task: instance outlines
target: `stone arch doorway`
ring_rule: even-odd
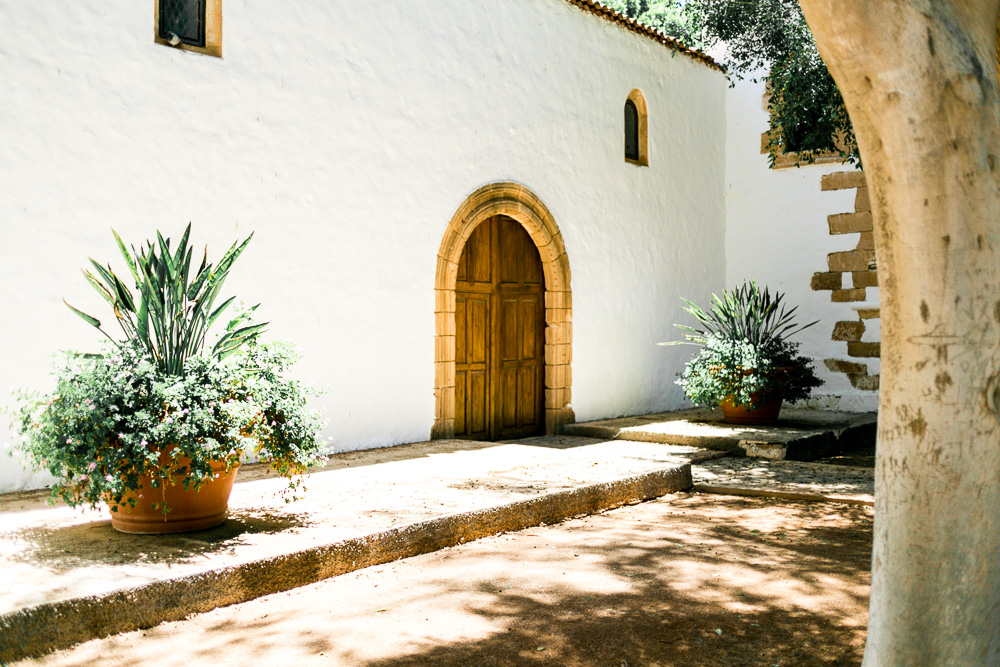
[[[482,187],[467,197],[454,214],[445,232],[438,255],[435,285],[435,419],[431,438],[451,438],[456,436],[456,289],[460,264],[466,244],[475,229],[485,222],[503,217],[519,223],[527,233],[537,250],[544,279],[544,326],[543,359],[544,433],[557,434],[563,425],[574,421],[571,400],[572,305],[569,263],[561,234],[552,216],[538,197],[527,188],[512,182],[499,182]]]

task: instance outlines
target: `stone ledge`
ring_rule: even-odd
[[[313,472],[306,481],[309,490],[300,501],[287,505],[274,493],[286,485],[263,465],[245,465],[230,502],[230,518],[221,526],[196,533],[160,536],[123,535],[112,530],[104,513],[44,506],[34,493],[0,498],[0,569],[10,577],[0,595],[0,664],[53,651],[93,638],[136,629],[300,586],[339,574],[484,537],[602,511],[691,488],[691,458],[705,459],[718,453],[642,443],[598,442],[589,439],[540,437],[502,443],[439,441],[333,455],[326,469]]]
[[[568,435],[680,445],[732,452],[739,456],[754,455],[772,458],[774,451],[784,448],[781,459],[807,461],[875,444],[876,413],[851,413],[786,407],[782,409],[780,422],[772,426],[735,425],[724,423],[720,412],[700,408],[648,415],[578,423],[565,426],[563,430]]]

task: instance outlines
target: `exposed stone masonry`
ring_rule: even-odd
[[[858,234],[858,243],[853,250],[828,254],[828,271],[813,274],[811,285],[814,291],[831,291],[831,301],[839,303],[855,303],[858,320],[836,322],[831,340],[845,342],[847,356],[859,360],[827,359],[823,361],[830,371],[846,374],[854,388],[874,392],[879,386],[879,374],[869,374],[869,368],[862,360],[880,357],[880,342],[861,339],[870,330],[878,331],[879,306],[867,304],[868,289],[879,286],[873,236],[873,223],[867,185],[863,171],[834,172],[823,176],[821,186],[823,191],[856,189],[854,211],[827,216],[831,235]]]

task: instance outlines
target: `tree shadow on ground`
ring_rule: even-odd
[[[154,643],[155,635],[176,640],[177,632],[196,633],[197,641],[185,641],[184,665],[199,659],[211,660],[222,651],[264,659],[280,653],[285,664],[331,664],[403,667],[414,665],[483,666],[549,665],[619,667],[651,666],[842,667],[860,664],[867,621],[871,543],[871,509],[867,507],[679,493],[673,497],[546,527],[504,535],[350,574],[262,601],[207,614],[195,629],[154,629],[143,641],[145,660],[116,659],[118,665],[146,664],[158,655],[181,659]],[[95,659],[111,650],[106,643],[93,647]],[[136,641],[125,636],[112,640],[127,646]]]
[[[581,545],[574,548],[574,558],[601,556],[605,570],[629,581],[627,592],[598,594],[561,586],[552,595],[496,594],[495,582],[477,582],[481,593],[494,593],[490,602],[466,611],[495,621],[501,618],[506,630],[481,639],[431,646],[404,656],[364,663],[384,667],[419,665],[680,665],[747,666],[751,665],[840,666],[860,664],[865,625],[857,625],[857,612],[867,608],[867,585],[871,550],[870,519],[864,510],[805,504],[774,525],[764,520],[758,529],[752,523],[718,520],[714,526],[680,526],[664,539],[655,526],[647,530],[633,526],[616,537],[600,525],[580,531]],[[845,512],[854,516],[850,524],[832,525],[830,519]],[[602,536],[600,543],[587,547],[588,537]],[[695,502],[686,509],[695,513],[706,506]],[[514,550],[507,555],[512,561],[524,558]],[[762,502],[756,512],[768,512]]]

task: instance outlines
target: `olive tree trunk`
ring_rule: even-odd
[[[1000,0],[799,0],[820,51],[842,93],[855,129],[872,198],[881,299],[882,361],[876,480],[875,536],[869,629],[864,665],[1000,665],[1000,283],[1000,92],[997,79],[996,32]]]

